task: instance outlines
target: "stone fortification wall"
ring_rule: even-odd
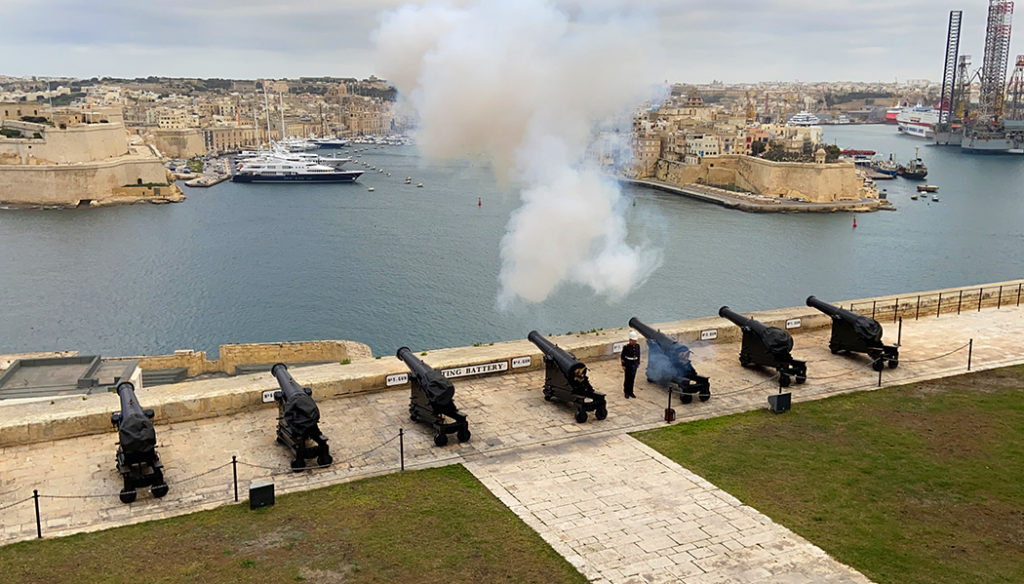
[[[0,165],[0,202],[18,204],[52,206],[76,206],[85,199],[101,202],[130,195],[119,188],[140,183],[165,184],[169,182],[166,170],[159,160],[151,158],[139,158],[127,156],[108,161],[66,165]],[[165,187],[170,193],[178,190],[176,186]],[[142,197],[146,194],[140,191],[137,196]]]
[[[146,370],[186,368],[190,377],[206,373],[220,373],[235,374],[238,367],[243,365],[272,364],[277,362],[296,363],[353,361],[372,358],[372,352],[367,345],[353,341],[337,340],[320,340],[316,341],[240,344],[221,345],[219,349],[220,358],[216,360],[207,359],[205,351],[179,350],[169,355],[123,357],[122,359],[137,360],[141,369]]]
[[[198,129],[155,129],[152,133],[154,146],[165,156],[173,158],[189,158],[207,153],[202,132]]]
[[[54,163],[63,164],[100,161],[128,154],[128,145],[124,125],[114,122],[103,124],[84,124],[72,126],[62,129],[46,125],[7,121],[4,127],[16,127],[22,130],[24,135],[32,136],[35,131],[43,135],[42,139],[0,139],[0,164],[39,164]]]
[[[853,163],[814,164],[810,163],[779,163],[743,155],[727,155],[706,158],[696,165],[690,165],[664,160],[659,161],[655,171],[655,179],[680,186],[691,183],[735,186],[753,193],[780,197],[801,198],[811,202],[828,202],[865,199],[873,194],[863,188],[862,180],[858,178]]]
[[[119,407],[116,394],[100,394],[83,399],[79,396],[32,402],[0,402],[0,447],[106,432],[110,431],[110,413]],[[279,388],[268,372],[228,378],[206,379],[146,389],[146,407],[155,409],[157,422],[162,424],[220,416],[260,407],[274,407],[263,402],[263,392]],[[1023,297],[1024,279],[975,286],[846,301],[822,299],[869,316],[874,310],[877,319],[889,328],[897,315],[906,318],[930,315],[1010,305]],[[349,365],[335,364],[305,367],[293,375],[304,386],[311,387],[318,400],[389,390],[408,391],[409,386],[394,377],[409,372],[405,364],[392,355],[378,359],[356,358]],[[463,347],[428,351],[420,358],[436,369],[461,369],[458,377],[515,373],[543,368],[541,352],[527,340],[516,340],[483,347]],[[716,316],[673,322],[647,324],[692,347],[740,342],[742,330],[727,320]],[[627,327],[589,333],[548,337],[553,342],[585,361],[616,358],[616,349],[627,340]],[[751,313],[738,306],[732,308],[746,316],[751,316],[769,326],[787,329],[787,321],[799,320],[799,326],[788,330],[794,335],[830,326],[830,318],[812,307],[803,305]],[[282,352],[274,352],[275,345],[286,351],[291,343],[253,345],[251,351],[240,347],[238,354],[248,354],[259,362],[286,361]],[[181,366],[185,359],[206,358],[202,353],[180,352],[168,357],[182,361],[151,362],[163,367]],[[715,331],[714,339],[702,340],[702,332]],[[893,331],[887,327],[887,339],[892,341]],[[151,358],[133,357],[141,362]],[[326,344],[346,341],[321,341]]]

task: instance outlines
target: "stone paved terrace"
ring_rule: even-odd
[[[638,400],[623,400],[617,360],[588,362],[595,387],[609,395],[609,418],[576,425],[569,408],[544,401],[541,394],[543,371],[455,380],[457,405],[469,416],[473,438],[467,443],[434,448],[430,428],[408,422],[406,389],[321,400],[322,429],[330,439],[336,463],[331,468],[294,474],[287,470],[287,452],[275,443],[276,407],[272,404],[226,416],[157,425],[157,435],[170,493],[160,501],[143,492],[136,503],[123,506],[116,497],[121,485],[114,467],[115,432],[0,448],[0,544],[36,537],[31,491],[39,490],[43,534],[50,537],[182,514],[233,502],[231,456],[237,456],[241,499],[250,481],[272,477],[278,493],[301,490],[399,470],[398,429],[404,428],[406,469],[463,463],[543,537],[594,582],[863,582],[864,577],[826,557],[820,550],[720,490],[629,438],[625,432],[661,426],[667,392],[638,379]],[[978,370],[1024,362],[1024,308],[1003,307],[904,321],[900,368],[882,372],[885,386],[963,373],[966,369],[968,339],[974,338],[973,369]],[[766,396],[778,390],[770,373],[739,367],[737,342],[693,348],[697,371],[712,378],[712,400],[675,406],[680,422],[766,407]],[[827,349],[827,328],[797,334],[794,356],[808,361],[808,382],[792,388],[795,409],[801,401],[876,387],[878,377],[863,357],[832,356]],[[246,392],[257,384],[253,375],[230,379]],[[888,343],[895,341],[895,327],[885,322]],[[642,494],[620,503],[625,493]],[[292,372],[303,384],[302,368]]]

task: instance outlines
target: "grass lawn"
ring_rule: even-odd
[[[279,496],[274,506],[251,511],[246,503],[164,520],[57,539],[23,542],[0,548],[0,573],[4,582],[31,583],[166,583],[307,582],[315,584],[400,583],[488,584],[493,583],[583,583],[587,580],[460,465],[394,474],[307,492]]]
[[[799,534],[878,583],[1024,583],[1024,367],[1013,367],[794,405],[791,411],[780,416],[761,411],[672,426],[636,434],[637,438]]]

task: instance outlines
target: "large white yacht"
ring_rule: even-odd
[[[364,171],[352,170],[343,170],[313,161],[285,155],[268,155],[261,157],[242,161],[232,178],[232,182],[243,182],[289,183],[296,182],[339,183],[355,182]]]
[[[793,116],[788,120],[787,125],[794,126],[814,126],[820,124],[820,119],[816,116],[806,111],[801,111]]]

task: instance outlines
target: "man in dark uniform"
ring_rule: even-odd
[[[629,340],[628,344],[624,346],[621,352],[620,358],[624,374],[624,394],[625,398],[636,398],[634,391],[634,382],[640,362],[641,350],[640,346],[637,341],[638,335],[636,332],[631,330],[629,334]]]

